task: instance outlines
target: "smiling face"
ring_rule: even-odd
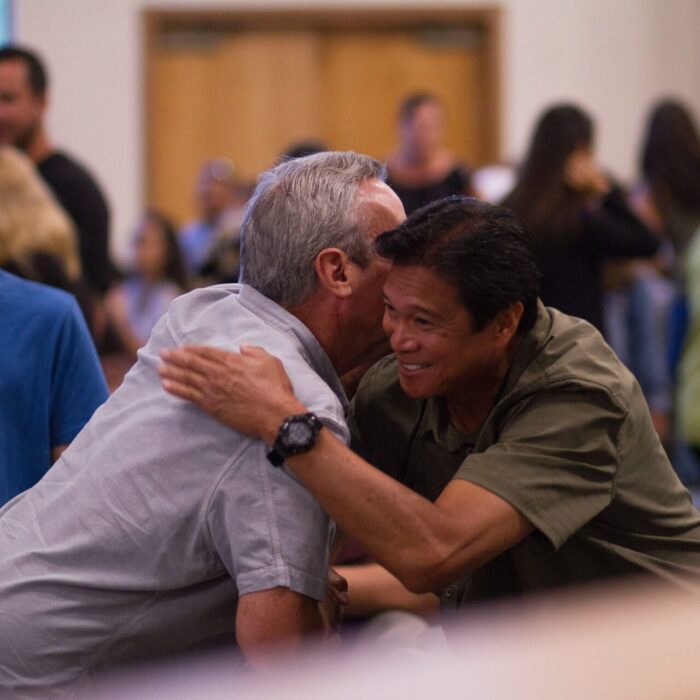
[[[465,401],[465,392],[493,381],[499,377],[505,355],[506,341],[496,319],[479,331],[475,331],[472,315],[460,301],[456,287],[426,267],[394,265],[390,270],[384,289],[385,308],[383,326],[398,361],[400,384],[405,393],[414,398],[427,398],[441,396],[459,403]]]

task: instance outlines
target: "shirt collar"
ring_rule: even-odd
[[[436,443],[442,445],[451,453],[457,452],[467,445],[475,445],[478,431],[469,435],[465,435],[454,427],[449,421],[446,403],[442,397],[427,399],[424,415],[416,432],[418,437],[424,437],[430,435]]]
[[[553,319],[539,298],[537,304],[537,317],[531,330],[526,333],[514,357],[496,401],[501,399],[513,390],[527,369],[532,365],[535,358],[552,337],[552,329]]]
[[[239,284],[237,288],[239,300],[242,305],[260,317],[277,330],[291,338],[299,347],[304,358],[314,370],[329,386],[341,402],[343,412],[347,412],[348,400],[339,378],[332,364],[325,351],[311,331],[296,317],[277,303],[269,299],[249,285]]]

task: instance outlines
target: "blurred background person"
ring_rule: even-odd
[[[651,215],[656,220],[672,243],[678,259],[682,257],[692,237],[700,224],[700,138],[696,124],[689,110],[681,102],[674,100],[663,100],[655,105],[649,115],[641,157],[641,169]],[[685,266],[681,263],[678,267],[678,274],[683,278]]]
[[[184,257],[186,269],[195,286],[202,286],[213,283],[234,282],[238,279],[240,244],[240,226],[249,188],[236,180],[232,161],[227,158],[215,158],[205,162],[198,173],[195,189],[195,194],[199,218],[185,225],[180,232],[179,241]]]
[[[675,99],[664,99],[653,105],[648,117],[640,157],[641,182],[636,194],[639,209],[649,222],[661,231],[667,242],[665,275],[645,276],[640,283],[649,286],[656,308],[664,293],[657,333],[665,352],[667,373],[675,382],[674,466],[685,483],[696,487],[700,482],[700,463],[697,449],[700,444],[700,277],[700,244],[696,233],[700,228],[700,137],[695,119],[686,105]],[[636,312],[641,315],[645,310],[641,303]]]
[[[435,94],[421,92],[408,95],[400,106],[398,117],[398,148],[387,157],[388,183],[400,198],[407,214],[430,202],[451,195],[472,194],[469,170],[445,147],[445,109],[440,99]]]
[[[46,129],[45,120],[48,97],[48,76],[43,62],[35,52],[16,45],[8,45],[0,49],[0,143],[17,147],[28,155],[43,179],[75,225],[80,260],[87,290],[92,297],[90,304],[92,316],[88,321],[95,337],[100,336],[102,323],[101,300],[116,276],[116,270],[111,260],[109,250],[109,211],[104,195],[92,174],[72,157],[54,146]]]
[[[669,361],[673,373],[681,351],[687,322],[687,311],[685,303],[685,274],[687,267],[684,262],[685,252],[692,237],[700,224],[700,138],[697,127],[689,110],[680,101],[664,100],[655,105],[649,114],[641,156],[642,182],[637,196],[640,210],[644,212],[649,222],[659,228],[671,244],[673,262],[670,266],[672,277],[678,286],[676,298],[670,310],[669,327]]]
[[[136,353],[147,341],[155,324],[176,297],[187,291],[189,286],[174,224],[163,214],[154,210],[146,212],[136,231],[133,241],[133,260],[132,269],[125,280],[115,285],[107,296],[106,305],[109,322],[116,335],[118,352],[105,366],[111,390],[120,383],[124,373],[136,359]]]
[[[603,331],[603,263],[608,259],[653,256],[659,247],[659,239],[631,211],[621,190],[612,183],[595,160],[593,126],[591,118],[577,106],[570,104],[558,104],[547,109],[537,121],[525,159],[519,171],[516,185],[503,203],[518,214],[531,236],[542,278],[540,295],[544,303],[571,315],[585,319]]]
[[[665,99],[656,103],[649,112],[640,150],[640,180],[631,195],[631,204],[638,216],[662,238],[660,253],[648,261],[631,261],[609,266],[608,282],[610,287],[605,300],[606,325],[609,330],[609,340],[620,357],[636,375],[647,397],[657,430],[670,448],[673,437],[672,405],[674,379],[687,325],[687,312],[685,292],[685,254],[694,231],[700,224],[700,139],[691,115],[685,106],[674,100]],[[685,481],[694,470],[692,464],[682,457],[685,453],[678,444],[673,447],[678,456],[674,461]]]
[[[19,276],[69,291],[77,297],[86,320],[92,317],[92,297],[81,278],[81,267],[74,225],[60,206],[38,174],[27,156],[10,146],[1,146],[0,151],[0,267]]]

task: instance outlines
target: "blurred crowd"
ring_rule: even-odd
[[[594,324],[641,383],[658,432],[686,484],[700,482],[700,400],[700,238],[700,139],[694,117],[680,101],[667,98],[651,106],[644,124],[640,114],[638,172],[634,182],[619,182],[596,157],[594,119],[578,104],[553,104],[539,116],[520,164],[491,163],[475,169],[448,148],[446,141],[446,109],[438,96],[427,91],[408,95],[397,109],[395,150],[387,143],[388,180],[409,213],[429,202],[452,195],[471,195],[514,209],[529,230],[539,263],[543,302]],[[198,218],[178,226],[167,213],[149,208],[135,225],[127,265],[119,270],[109,257],[109,208],[93,175],[51,143],[43,123],[47,82],[44,68],[33,55],[11,47],[0,52],[0,142],[0,266],[16,275],[67,290],[76,296],[101,359],[110,390],[117,388],[155,324],[175,297],[192,288],[238,280],[241,219],[254,184],[238,177],[233,154],[204,161],[192,184]],[[280,161],[334,148],[318,139],[289,145]]]

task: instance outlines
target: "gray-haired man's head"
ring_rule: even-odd
[[[373,255],[371,241],[366,234],[369,215],[356,193],[363,182],[374,179],[385,180],[385,170],[382,164],[367,156],[351,152],[323,152],[283,163],[262,174],[248,205],[242,226],[241,281],[250,285],[272,300],[287,308],[293,307],[308,298],[316,289],[315,257],[325,248],[341,248],[357,265],[366,266]]]

